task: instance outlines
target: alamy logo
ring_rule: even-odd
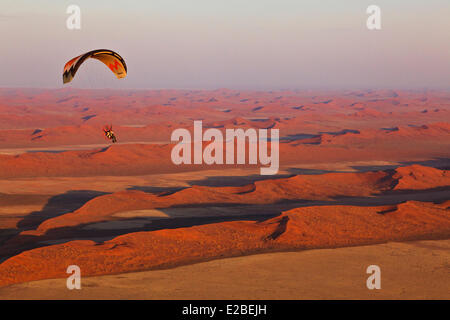
[[[240,129],[225,129],[225,141],[221,130],[214,128],[209,128],[203,132],[203,128],[202,121],[194,121],[194,138],[192,143],[191,134],[189,130],[182,128],[176,129],[171,136],[171,141],[178,142],[172,150],[171,157],[173,163],[177,165],[184,164],[200,164],[204,163],[208,165],[217,164],[224,164],[225,157],[225,164],[246,164],[246,151],[248,148],[248,164],[258,164],[258,157],[260,165],[267,166],[260,168],[261,175],[273,175],[277,173],[279,168],[279,129],[270,129],[270,156],[268,153],[269,137],[268,139],[268,129],[261,129],[257,130],[252,128],[246,130]],[[210,142],[203,150],[203,142]],[[194,150],[192,160],[192,145]]]
[[[69,290],[77,289],[81,289],[81,271],[79,266],[75,265],[69,265],[65,273],[72,274],[67,278],[66,285]]]
[[[366,21],[366,25],[369,30],[381,30],[381,10],[379,6],[375,5],[371,5],[366,9],[366,13],[370,15]]]
[[[368,278],[366,282],[367,288],[370,290],[377,289],[381,289],[381,270],[379,266],[375,265],[371,265],[367,267],[366,272],[368,274],[372,274]]]
[[[77,30],[81,29],[81,10],[79,6],[77,5],[69,5],[66,10],[66,13],[71,15],[67,18],[66,23],[66,25],[69,30]]]

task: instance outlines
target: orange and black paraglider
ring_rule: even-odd
[[[118,142],[117,141],[117,139],[113,131],[112,130],[112,125],[108,126],[105,126],[103,129],[106,138],[107,138],[113,142],[114,143]]]
[[[126,77],[127,73],[127,67],[125,62],[123,58],[117,53],[111,50],[105,49],[100,49],[96,50],[93,50],[78,56],[72,59],[65,64],[63,74],[63,83],[65,84],[71,82],[75,76],[79,68],[84,62],[87,59],[91,58],[96,59],[104,63],[116,76],[119,79]],[[112,129],[112,125],[103,127],[103,130],[106,138],[107,138],[114,143],[118,141]]]
[[[126,64],[124,60],[120,55],[113,51],[105,49],[100,49],[91,51],[76,57],[67,62],[64,67],[63,78],[63,83],[65,84],[70,82],[74,78],[77,71],[81,65],[86,59],[91,58],[96,59],[104,63],[116,76],[119,79],[126,77],[127,73],[127,68]]]

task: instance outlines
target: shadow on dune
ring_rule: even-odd
[[[157,195],[160,196],[164,196],[172,194],[187,188],[188,187],[164,187],[144,186],[132,186],[126,189],[129,190],[136,190]]]
[[[343,135],[349,133],[360,134],[360,132],[359,130],[347,129],[343,129],[339,131],[318,132],[321,134],[328,134],[332,135],[337,136]]]
[[[5,229],[0,229],[0,246],[2,246],[4,242],[10,238],[11,237],[17,234],[18,230],[14,228],[9,228]],[[0,260],[1,262],[1,258]]]
[[[166,208],[148,208],[162,212],[165,217],[151,215],[145,216],[112,216],[104,220],[71,227],[63,227],[48,230],[45,234],[39,236],[22,234],[11,237],[8,241],[3,240],[4,245],[0,253],[0,261],[26,250],[74,240],[92,240],[100,243],[127,233],[168,229],[183,228],[207,224],[231,221],[261,221],[278,216],[283,212],[295,208],[311,206],[342,205],[348,205],[365,207],[372,206],[383,206],[396,205],[410,200],[439,203],[450,199],[450,186],[422,190],[392,190],[379,194],[367,197],[359,197],[341,196],[326,200],[283,200],[276,203],[262,205],[241,203],[211,203],[199,205],[194,205],[187,203]],[[50,198],[42,210],[31,213],[18,223],[18,227],[22,230],[29,230],[34,229],[41,223],[46,220],[78,209],[91,199],[107,193],[87,190],[69,191],[69,192]],[[260,180],[276,179],[289,177],[293,174],[321,174],[334,171],[293,168],[288,170],[291,174],[280,175],[269,177],[256,174],[248,176],[214,176],[200,180],[188,181],[192,185],[218,187],[247,185]],[[183,187],[168,187],[132,186],[128,190],[138,190],[162,196],[170,195],[184,189]],[[450,161],[444,158],[430,160],[422,163],[442,165]],[[353,168],[364,171],[375,170],[373,166],[361,166]],[[272,237],[277,237],[279,233],[274,233]],[[381,211],[381,215],[390,211]]]
[[[63,194],[57,195],[50,198],[42,210],[32,212],[17,223],[17,227],[22,230],[28,230],[33,229],[46,220],[78,209],[90,200],[96,197],[107,193],[103,192],[86,190],[75,190],[73,191],[69,191]]]
[[[408,161],[402,162],[400,163],[404,166],[415,164],[432,167],[443,170],[450,170],[450,158],[434,158],[434,159],[422,161]]]
[[[357,166],[350,166],[359,172],[378,171],[395,169],[402,166],[408,166],[416,164],[443,170],[450,170],[450,158],[435,158],[430,160],[418,161],[409,161],[399,162],[399,164],[385,165],[371,165],[363,166],[365,165]]]
[[[274,214],[266,215],[216,216],[194,217],[182,217],[157,219],[135,218],[128,218],[111,221],[98,222],[89,224],[84,224],[73,227],[64,227],[48,230],[45,234],[40,236],[19,234],[16,237],[0,250],[0,263],[24,251],[33,249],[76,240],[90,240],[101,244],[118,236],[135,232],[152,231],[167,229],[185,228],[209,224],[233,221],[263,221],[278,216],[281,212]],[[119,222],[125,227],[115,228],[108,228],[107,223]],[[139,222],[138,226],[132,227],[127,227],[127,224],[135,224]],[[164,212],[164,208],[159,210]]]
[[[279,138],[280,142],[286,142],[297,141],[306,140],[305,143],[306,144],[320,145],[320,141],[316,139],[320,138],[320,134],[312,134],[298,133],[296,134],[290,134]]]
[[[294,175],[318,175],[328,173],[330,173],[343,172],[341,171],[326,170],[316,169],[296,168],[295,168],[290,168],[286,170]]]
[[[265,176],[257,174],[252,175],[242,176],[211,176],[201,180],[195,180],[187,181],[191,186],[196,185],[196,186],[219,187],[236,187],[243,186],[254,183],[254,182],[264,180],[270,180],[284,178],[292,177],[294,174],[281,174],[270,176]]]
[[[375,206],[394,206],[412,200],[430,202],[438,204],[450,199],[450,186],[424,190],[412,190],[390,191],[380,195],[369,197],[337,197],[331,200],[315,200],[283,201],[269,205],[259,205],[220,203],[197,206],[174,206],[167,208],[158,208],[157,210],[163,212],[168,218],[152,217],[117,218],[69,227],[56,228],[49,230],[44,234],[39,236],[31,235],[18,235],[3,243],[2,250],[0,250],[0,263],[8,258],[27,250],[77,240],[91,240],[100,244],[121,235],[136,232],[193,227],[194,226],[232,221],[263,221],[278,216],[285,211],[296,208],[312,206],[331,206],[347,205],[364,207]],[[194,210],[192,209],[204,210],[207,214],[194,217],[182,217],[174,214],[174,210]],[[378,212],[382,214],[388,213],[390,209]],[[223,208],[227,208],[228,212],[222,212]],[[271,235],[276,238],[278,233]]]

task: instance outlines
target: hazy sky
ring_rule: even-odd
[[[128,77],[118,81],[104,65],[92,59],[80,68],[76,78],[67,86],[91,88],[229,88],[269,89],[300,88],[368,88],[379,87],[412,88],[450,88],[450,0],[444,0],[245,0],[72,0],[0,0],[0,38],[1,42],[0,87],[62,87],[62,70],[66,61],[86,51],[103,48],[115,50],[124,57],[128,66]],[[382,31],[369,31],[366,27],[366,8],[372,4],[380,5],[382,14]],[[81,30],[67,30],[66,25],[66,7],[76,3],[81,9]]]

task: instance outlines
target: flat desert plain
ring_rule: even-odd
[[[393,299],[449,299],[450,177],[450,93],[441,91],[364,90],[326,91],[149,90],[11,89],[0,89],[0,298],[5,299]],[[204,129],[279,129],[279,169],[276,175],[260,175],[261,164],[208,164],[174,165],[170,154],[176,144],[170,137],[175,129],[184,128],[192,132],[194,120],[202,120]],[[82,290],[67,290],[68,265],[80,266]],[[366,268],[375,264],[381,269],[381,289],[368,290]],[[104,137],[102,128],[111,123],[119,142],[113,145]]]

